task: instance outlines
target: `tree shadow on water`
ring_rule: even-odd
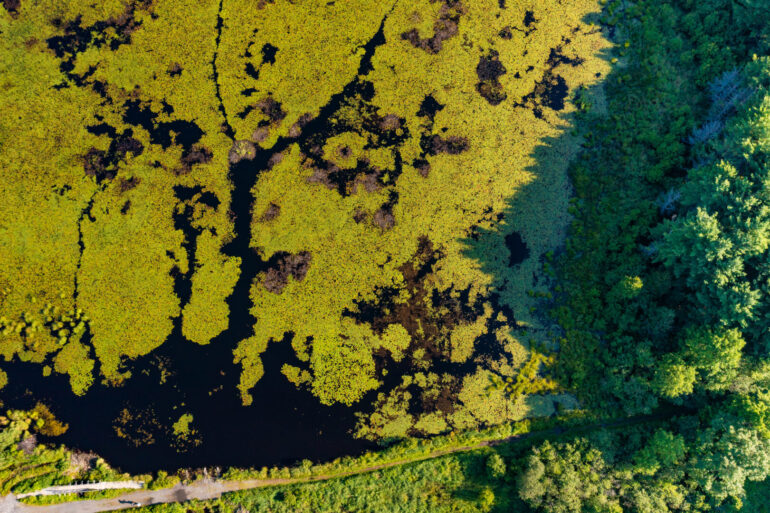
[[[491,279],[490,294],[513,312],[514,319],[508,319],[511,334],[518,339],[531,341],[529,349],[539,348],[555,357],[555,367],[559,366],[559,341],[562,331],[549,317],[549,311],[558,299],[552,260],[564,251],[571,220],[569,205],[573,192],[567,170],[586,143],[581,137],[585,130],[587,115],[584,111],[593,110],[601,115],[604,98],[603,86],[612,80],[617,70],[608,66],[612,59],[611,48],[594,52],[593,58],[608,69],[607,74],[597,74],[594,83],[567,91],[566,102],[576,108],[548,112],[558,119],[559,133],[541,138],[529,156],[530,164],[522,169],[511,169],[515,173],[521,173],[529,178],[506,202],[504,210],[485,226],[477,226],[462,242],[465,246],[464,255],[476,261],[480,270]],[[536,438],[527,443],[508,443],[463,455],[463,485],[452,491],[452,497],[476,504],[480,511],[503,512],[529,510],[518,495],[516,482],[524,460]],[[532,395],[525,398],[531,416],[557,416],[561,410],[579,406],[573,395]],[[506,467],[504,476],[491,476],[487,461],[494,453],[501,457]],[[579,396],[580,391],[564,390]]]
[[[512,333],[523,342],[533,341],[548,352],[558,353],[559,329],[549,317],[549,312],[558,298],[555,289],[554,261],[564,250],[572,217],[569,211],[573,191],[568,169],[586,143],[583,137],[587,105],[603,105],[603,84],[610,81],[615,71],[608,66],[612,58],[610,48],[596,51],[592,58],[611,71],[607,74],[597,73],[593,83],[562,91],[562,105],[573,105],[575,109],[552,110],[547,113],[554,121],[550,125],[558,130],[557,134],[542,137],[528,156],[530,164],[520,169],[512,168],[512,175],[526,177],[522,184],[512,196],[506,198],[503,210],[486,223],[474,226],[469,235],[461,240],[464,247],[463,255],[475,261],[478,268],[490,279],[489,294],[505,308],[509,308],[513,315],[508,321]],[[532,122],[543,122],[541,112]]]

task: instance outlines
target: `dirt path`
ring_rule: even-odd
[[[265,479],[256,479],[233,481],[222,481],[206,479],[187,484],[178,484],[173,487],[156,490],[142,490],[126,493],[116,498],[74,501],[65,503],[40,506],[28,505],[18,502],[14,496],[6,496],[0,499],[0,513],[94,513],[124,509],[135,507],[131,503],[145,505],[176,502],[184,502],[191,499],[206,500],[219,498],[223,493],[278,485],[299,484],[353,476],[412,463],[428,460],[456,453],[470,451],[536,435],[556,434],[557,430],[517,436],[499,440],[481,442],[471,445],[434,451],[422,457],[394,461],[329,475],[319,475],[307,478]]]
[[[302,478],[270,479],[251,479],[235,481],[223,481],[206,479],[187,484],[179,484],[171,488],[155,490],[142,490],[126,493],[116,498],[75,501],[53,505],[35,506],[19,503],[13,495],[0,497],[0,513],[94,513],[131,508],[133,503],[144,505],[178,502],[183,502],[194,499],[207,500],[219,498],[224,493],[271,486],[317,482],[363,474],[375,471],[428,460],[452,454],[470,451],[516,441],[520,441],[535,437],[545,437],[572,433],[599,428],[612,428],[645,422],[670,416],[665,414],[641,416],[567,429],[558,428],[474,443],[469,445],[437,450],[418,458],[409,458],[351,470],[346,472]]]

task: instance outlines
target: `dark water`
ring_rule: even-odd
[[[73,396],[66,377],[54,374],[43,379],[40,365],[16,362],[3,365],[10,382],[1,394],[6,407],[29,407],[39,400],[48,404],[59,419],[70,424],[64,435],[50,441],[76,449],[95,452],[123,471],[137,473],[166,469],[223,466],[255,467],[292,463],[302,459],[327,460],[346,454],[357,454],[370,447],[369,443],[354,439],[349,432],[354,422],[352,409],[343,407],[324,407],[307,391],[297,389],[280,374],[282,363],[292,363],[293,351],[288,340],[272,343],[263,355],[265,374],[253,391],[254,403],[244,408],[235,387],[238,378],[230,350],[221,351],[214,345],[200,346],[179,339],[169,341],[155,352],[136,361],[131,367],[133,375],[122,387],[93,386],[84,397]],[[169,427],[183,412],[194,414],[193,429],[198,431],[201,445],[176,448]],[[155,442],[136,446],[115,434],[115,420],[125,407],[140,420],[128,428],[129,433],[138,430],[153,437]],[[164,361],[168,378],[161,385],[158,361]],[[157,425],[145,422],[152,417],[158,421]]]

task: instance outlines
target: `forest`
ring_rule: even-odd
[[[0,398],[6,411],[0,433],[0,485],[7,494],[87,479],[117,480],[125,469],[158,488],[197,479],[189,466],[216,468],[219,479],[283,479],[216,498],[142,506],[149,513],[338,512],[506,512],[567,513],[766,512],[770,506],[770,170],[770,0],[653,0],[337,2],[275,0],[206,2],[111,1],[97,7],[71,2],[4,0],[0,9],[0,109],[0,194]],[[76,411],[96,399],[118,404],[94,430],[111,441],[90,447]],[[350,449],[295,456],[267,434],[283,430],[310,446],[348,439]],[[254,435],[235,457],[205,458],[233,422]],[[299,398],[293,413],[272,415],[270,398]],[[152,464],[141,468],[121,455],[152,446]],[[293,426],[324,418],[318,411],[340,420],[299,432]],[[79,465],[87,450],[110,451],[109,465],[95,455]],[[260,446],[277,445],[275,455],[259,460]],[[70,385],[54,395],[38,382]]]

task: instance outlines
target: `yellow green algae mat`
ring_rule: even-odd
[[[571,402],[548,378],[548,328],[535,309],[549,282],[543,267],[562,241],[569,218],[567,164],[578,143],[569,133],[574,91],[598,83],[608,70],[607,42],[594,23],[600,7],[593,1],[435,0],[398,1],[340,0],[103,1],[1,0],[0,9],[0,346],[6,393],[14,383],[14,365],[41,381],[68,378],[70,396],[122,389],[145,374],[157,382],[193,380],[197,372],[221,375],[227,385],[194,392],[235,396],[242,410],[272,390],[259,387],[266,378],[311,394],[318,405],[343,405],[357,412],[356,435],[374,440],[445,432],[550,413]],[[115,434],[125,436],[133,418],[166,432],[194,433],[200,416],[180,402],[176,413],[125,409],[113,421]],[[204,348],[206,354],[191,368],[174,362]],[[264,354],[280,344],[280,355],[266,364]]]

